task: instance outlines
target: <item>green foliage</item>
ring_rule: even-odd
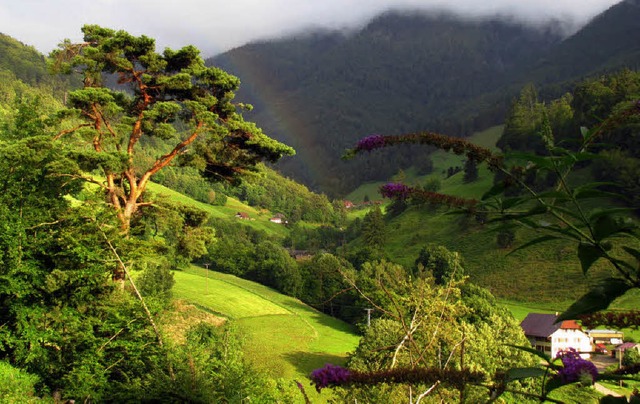
[[[39,382],[39,378],[22,370],[14,368],[6,362],[0,360],[0,400],[9,403],[33,403],[41,401],[35,394],[35,385]]]
[[[172,268],[180,268],[207,254],[209,246],[215,242],[215,232],[213,228],[207,225],[208,217],[207,212],[195,206],[177,203],[167,200],[159,200],[153,209],[144,216],[136,218],[132,226],[132,233],[138,236],[155,242],[155,252],[163,254],[165,259],[169,259]],[[156,269],[167,265],[166,261],[161,259],[151,264]],[[142,262],[137,265],[143,269],[145,256],[140,256]]]
[[[545,148],[538,135],[542,125],[546,111],[544,104],[539,101],[537,91],[533,85],[529,84],[523,88],[517,100],[514,101],[505,123],[503,135],[496,145],[503,150],[528,150],[541,151]]]
[[[319,223],[336,223],[342,220],[342,212],[329,202],[325,195],[312,192],[306,187],[288,178],[284,178],[272,169],[261,165],[257,174],[245,177],[241,184],[228,190],[230,194],[253,206],[267,209],[271,211],[284,214],[290,222],[294,223],[302,220]]]
[[[362,276],[356,277],[358,288],[382,317],[375,319],[365,331],[360,344],[350,359],[349,369],[378,372],[397,367],[408,367],[412,369],[444,369],[464,367],[471,370],[480,372],[490,378],[515,366],[534,366],[535,360],[528,355],[504,344],[509,341],[519,344],[527,344],[526,340],[518,323],[505,308],[498,305],[494,297],[486,290],[468,283],[451,280],[439,286],[431,276],[414,278],[407,275],[402,268],[391,264],[381,263],[363,267]],[[343,391],[344,397],[371,400],[382,395],[400,397],[407,394],[406,385],[382,385],[370,388],[359,386]],[[468,385],[464,393],[467,400],[474,401],[486,396],[486,390]],[[443,386],[437,386],[438,396],[456,400],[460,393]],[[419,384],[411,386],[416,391],[423,392],[432,386]]]
[[[465,160],[464,169],[463,167],[464,174],[463,181],[466,183],[472,182],[477,180],[478,178],[478,170],[477,165],[475,161],[470,159]]]
[[[424,182],[423,188],[425,191],[434,192],[438,192],[442,186],[441,180],[436,177],[429,177],[425,183]]]
[[[53,81],[47,70],[47,66],[44,56],[37,51],[34,47],[26,45],[4,34],[0,34],[0,70],[7,71],[11,71],[17,78],[23,82],[33,86],[40,84],[48,83]]]
[[[350,289],[344,278],[345,274],[352,273],[353,269],[347,261],[328,253],[318,253],[310,260],[299,264],[303,280],[302,292],[300,298],[306,303],[329,315],[351,322],[362,317],[362,307],[357,307],[353,293],[348,293]]]
[[[279,245],[270,241],[264,241],[257,245],[253,252],[249,266],[246,270],[245,278],[256,281],[264,285],[271,286],[282,292],[291,296],[299,296],[302,279],[299,270],[295,262],[285,250]]]
[[[450,251],[444,247],[439,245],[431,244],[422,248],[415,262],[413,270],[414,275],[422,278],[427,277],[433,277],[436,285],[444,285],[450,282],[461,280],[464,276],[464,270],[462,266],[461,257],[459,253]]]
[[[622,366],[626,367],[630,367],[635,365],[640,364],[640,353],[634,348],[630,348],[632,349],[626,349],[624,352],[622,359]]]
[[[271,383],[248,363],[244,357],[241,344],[242,338],[238,331],[231,326],[215,327],[205,323],[199,323],[187,331],[187,342],[173,351],[170,359],[176,374],[173,378],[161,369],[157,369],[150,375],[149,382],[140,393],[149,402],[191,403],[240,402],[247,400],[262,402],[275,402],[283,398]]]
[[[379,249],[384,246],[386,239],[386,227],[383,215],[381,210],[377,205],[371,211],[366,214],[362,222],[362,237],[366,245],[374,249]]]
[[[224,206],[227,200],[226,192],[221,184],[208,182],[194,167],[176,167],[170,166],[153,176],[154,181],[165,186],[190,197],[198,201],[216,206]]]
[[[109,202],[117,212],[123,232],[128,232],[131,220],[140,207],[149,204],[142,198],[150,178],[179,157],[182,163],[192,165],[208,177],[214,179],[235,180],[238,174],[254,168],[257,163],[263,160],[274,162],[284,155],[294,154],[292,149],[266,136],[253,124],[245,121],[238,110],[242,105],[233,103],[234,92],[238,90],[239,80],[218,68],[206,68],[195,46],[187,46],[177,51],[167,49],[161,54],[156,52],[154,40],[145,36],[135,37],[124,31],[117,31],[92,25],[82,27],[84,42],[75,44],[65,40],[51,55],[51,66],[55,71],[65,73],[79,72],[83,79],[84,87],[69,93],[69,109],[59,115],[64,118],[75,117],[77,126],[59,132],[55,139],[64,138],[68,144],[91,145],[90,151],[83,147],[77,148],[78,160],[84,160],[86,169],[101,169],[106,180],[102,186]],[[139,147],[156,139],[172,141],[166,153],[145,162],[138,153]],[[128,91],[109,89],[103,78],[118,74],[118,83]],[[108,161],[120,164],[104,164]]]
[[[137,285],[143,296],[151,296],[159,299],[164,302],[168,302],[172,296],[171,288],[176,283],[168,265],[149,265],[137,279]]]
[[[488,222],[501,223],[515,223],[539,231],[543,235],[527,242],[514,251],[554,240],[571,240],[576,244],[578,256],[584,274],[588,273],[594,264],[600,260],[606,261],[614,271],[615,276],[602,279],[586,294],[575,302],[558,320],[566,319],[606,308],[614,300],[633,288],[640,287],[640,281],[637,276],[636,264],[638,253],[638,227],[635,218],[628,216],[629,210],[618,208],[593,208],[605,198],[622,199],[620,195],[608,191],[602,183],[575,184],[570,176],[576,167],[595,158],[590,150],[597,147],[596,142],[618,129],[634,123],[640,115],[640,105],[637,101],[623,103],[601,124],[590,130],[584,129],[579,146],[569,149],[556,144],[544,106],[537,102],[533,88],[527,88],[523,92],[512,116],[512,123],[505,125],[505,132],[512,131],[526,132],[531,127],[538,131],[544,153],[509,153],[503,156],[493,155],[490,150],[471,146],[458,139],[450,139],[428,132],[387,137],[382,137],[381,147],[403,143],[433,144],[459,154],[467,150],[467,157],[487,162],[492,169],[502,174],[502,178],[484,195],[480,204],[475,201],[460,201],[457,206],[465,206],[474,212],[480,211],[493,215]],[[423,198],[444,203],[452,199],[444,195],[425,193],[415,189],[407,189],[401,197],[408,195],[413,199]],[[535,180],[540,175],[553,181],[542,186]],[[509,192],[509,188],[516,186],[522,190],[522,194]],[[366,149],[356,146],[356,152]]]

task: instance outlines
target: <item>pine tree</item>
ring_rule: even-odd
[[[384,246],[386,239],[386,227],[381,209],[377,206],[372,210],[366,214],[363,220],[362,231],[362,236],[367,245],[378,249]]]
[[[68,144],[91,145],[91,150],[79,148],[78,161],[86,172],[101,168],[105,181],[93,181],[102,186],[110,203],[116,211],[123,233],[128,233],[132,217],[142,207],[153,203],[142,198],[151,177],[179,157],[182,163],[190,163],[211,179],[233,180],[239,174],[254,167],[260,160],[277,161],[281,156],[294,154],[292,149],[266,136],[253,123],[245,122],[239,110],[248,106],[232,102],[239,85],[237,78],[216,67],[206,67],[198,49],[190,45],[176,51],[166,48],[162,54],[155,52],[155,41],[145,36],[135,37],[124,31],[116,31],[94,25],[87,25],[82,28],[85,41],[72,44],[68,39],[51,55],[53,71],[81,74],[84,88],[68,93],[69,108],[63,115],[77,126],[61,131],[54,139],[64,139]],[[172,143],[169,151],[147,164],[138,157],[139,149],[149,137]],[[115,90],[108,85],[108,79],[116,79],[119,89]]]

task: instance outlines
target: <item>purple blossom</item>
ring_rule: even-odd
[[[348,382],[351,375],[351,372],[345,368],[336,365],[326,364],[323,368],[317,369],[312,372],[310,377],[318,392],[323,388],[333,385],[340,385]]]
[[[394,199],[406,199],[412,192],[411,188],[401,183],[388,183],[380,187],[380,192],[383,197]]]
[[[566,350],[558,353],[557,357],[560,358],[564,366],[558,373],[562,381],[566,383],[570,383],[582,380],[587,377],[594,383],[598,375],[598,371],[595,365],[591,362],[580,357],[579,353],[574,348],[570,348]]]
[[[355,150],[360,151],[364,150],[365,151],[370,151],[379,148],[383,147],[385,144],[385,140],[384,136],[380,135],[371,135],[361,139],[357,142]]]

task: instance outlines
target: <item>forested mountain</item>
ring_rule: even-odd
[[[10,70],[21,80],[29,84],[37,84],[46,81],[50,81],[51,77],[46,68],[45,57],[34,48],[26,45],[6,35],[0,33],[0,70]]]
[[[569,38],[562,39],[558,23],[535,29],[500,19],[472,21],[445,14],[416,14],[392,12],[380,16],[356,33],[320,32],[274,41],[249,44],[208,60],[238,75],[244,85],[237,98],[254,104],[256,110],[248,115],[270,134],[298,149],[298,156],[281,161],[278,166],[284,173],[315,188],[334,195],[344,194],[364,181],[389,178],[398,169],[416,164],[428,171],[430,163],[425,156],[416,156],[401,149],[374,154],[366,161],[344,163],[339,160],[342,152],[359,138],[370,133],[397,133],[428,129],[459,136],[502,122],[511,100],[526,83],[532,81],[541,87],[540,94],[554,96],[568,88],[568,83],[585,75],[637,64],[640,58],[634,38],[640,16],[638,0],[629,0],[616,5]],[[395,162],[392,168],[383,162],[391,160]]]
[[[626,0],[607,10],[595,18],[578,32],[555,46],[550,51],[534,64],[532,70],[523,70],[519,77],[521,81],[529,80],[541,84],[568,81],[575,81],[579,78],[618,70],[622,67],[636,69],[640,67],[640,44],[637,39],[637,33],[640,28],[640,0]]]

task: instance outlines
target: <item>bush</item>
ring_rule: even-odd
[[[10,403],[30,403],[39,400],[35,395],[35,385],[40,381],[36,375],[30,374],[20,369],[15,368],[6,362],[0,360],[0,401]]]
[[[145,296],[152,296],[164,301],[168,301],[172,296],[171,290],[175,282],[173,274],[167,265],[151,265],[146,268],[140,276],[138,281],[139,291]]]

